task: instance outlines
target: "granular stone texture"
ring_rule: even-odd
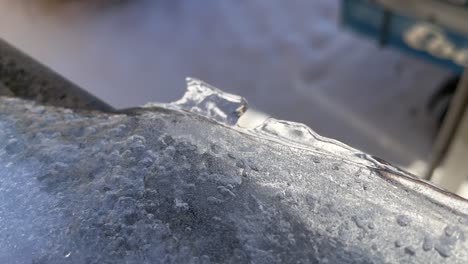
[[[278,138],[220,124],[192,113],[158,107],[130,111],[117,114],[59,108],[7,97],[0,97],[0,263],[315,263],[468,263],[468,202],[439,190],[387,165],[369,162],[369,157],[357,155],[352,157],[342,152],[343,146],[331,140],[307,146],[297,143],[308,134],[300,126],[288,131],[286,123],[276,124],[271,119],[265,127]],[[290,142],[279,140],[281,135],[290,135]],[[338,144],[336,152],[329,144]]]

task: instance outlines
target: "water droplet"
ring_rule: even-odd
[[[364,183],[363,185],[363,189],[367,191],[369,188],[369,184],[368,183]]]
[[[406,248],[405,246],[404,252],[409,255],[414,256],[416,252],[416,249],[412,246],[407,246]]]
[[[241,169],[245,168],[245,162],[241,160],[239,160],[236,162],[236,166],[239,168],[243,168]]]
[[[366,228],[365,227],[365,225],[364,221],[356,216],[353,216],[352,218],[353,222],[357,225],[356,226],[362,229]]]
[[[5,150],[10,154],[14,154],[18,153],[21,149],[21,145],[17,139],[10,139],[7,141],[7,145],[5,146]]]
[[[211,262],[209,261],[211,261],[209,256],[205,255],[204,254],[201,258],[201,264],[207,264]]]
[[[234,197],[236,196],[232,191],[227,188],[223,186],[218,186],[217,189],[223,196],[229,196]]]
[[[456,231],[455,227],[451,226],[446,226],[444,230],[445,235],[449,237],[452,237]]]
[[[468,217],[464,217],[466,218],[461,218],[459,219],[459,223],[464,225],[468,225]]]
[[[447,245],[443,245],[445,244],[437,243],[434,248],[439,254],[441,256],[445,258],[450,257],[452,255],[452,251],[450,247]]]
[[[210,147],[212,151],[214,154],[218,154],[221,150],[221,147],[217,145],[213,144],[211,144]]]
[[[211,196],[207,198],[207,202],[214,204],[222,204],[224,201],[215,197]]]
[[[259,171],[258,167],[254,164],[249,164],[249,166],[253,171],[257,171],[258,172]]]
[[[223,124],[231,126],[235,125],[238,120],[247,109],[247,101],[243,98],[237,95],[230,94],[222,91],[200,80],[189,78],[186,79],[187,85],[187,90],[183,97],[179,100],[170,104],[169,107],[171,106],[203,116]]]
[[[188,203],[185,202],[178,198],[175,198],[174,203],[175,207],[182,210],[188,210],[189,208],[189,207]]]
[[[427,235],[424,239],[422,248],[423,248],[424,251],[428,251],[432,250],[434,246],[434,242],[432,238],[428,236]]]
[[[407,216],[403,215],[399,215],[396,220],[399,225],[403,227],[405,227],[409,225],[411,221],[411,219]]]
[[[249,174],[247,169],[243,169],[241,175],[244,177],[248,177],[249,175]]]

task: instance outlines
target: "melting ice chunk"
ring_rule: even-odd
[[[254,129],[255,133],[269,138],[278,140],[294,145],[307,147],[318,151],[322,150],[339,156],[350,156],[358,152],[360,152],[338,141],[321,136],[304,124],[281,120],[277,120],[273,118],[269,118],[261,125]]]
[[[181,99],[171,104],[172,105],[187,111],[195,113],[216,121],[223,124],[231,126],[235,125],[240,117],[247,109],[247,101],[242,97],[224,92],[200,80],[190,78],[186,78],[187,86],[187,91]]]
[[[246,128],[236,127],[242,131],[248,133],[284,144],[320,153],[321,155],[332,156],[344,161],[369,167],[391,171],[400,175],[410,175],[388,164],[384,163],[372,156],[362,152],[336,140],[320,136],[310,128],[304,124],[280,120],[269,118],[253,130]],[[191,78],[187,78],[187,91],[180,100],[164,106],[194,113],[208,118],[222,124],[233,126],[237,124],[239,119],[247,110],[247,101],[242,97],[224,92],[200,80]],[[149,103],[144,107],[150,107],[156,104]]]
[[[332,156],[341,160],[368,167],[392,172],[398,175],[403,175],[410,178],[414,178],[413,176],[368,154],[362,152],[336,140],[321,136],[304,124],[289,121],[277,120],[273,118],[268,118],[264,123],[257,127],[252,131],[254,135],[270,140],[295,147],[308,150],[328,156]]]

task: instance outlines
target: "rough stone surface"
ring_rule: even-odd
[[[0,96],[14,96],[14,95],[9,88],[7,88],[1,81],[0,84]]]
[[[14,95],[22,98],[31,99],[45,104],[63,107],[68,107],[92,110],[98,109],[104,111],[111,112],[113,108],[53,71],[17,49],[1,39],[0,40],[0,95]]]
[[[468,207],[466,201],[439,191],[405,174],[365,165],[365,156],[351,157],[280,141],[219,124],[191,113],[155,107],[126,113],[114,114],[49,107],[14,98],[0,97],[0,263],[292,263],[468,263]],[[296,129],[295,138],[302,136]]]

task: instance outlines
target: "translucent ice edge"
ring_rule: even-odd
[[[249,133],[262,138],[284,144],[294,147],[317,153],[323,156],[332,157],[346,163],[350,163],[363,166],[389,171],[400,174],[407,174],[407,173],[379,160],[371,155],[364,153],[345,144],[336,140],[321,136],[304,124],[289,121],[279,120],[272,118],[268,118],[264,123],[252,130],[248,131]],[[413,177],[409,173],[408,177]]]
[[[368,154],[362,152],[343,143],[329,138],[323,137],[316,133],[304,124],[270,118],[253,130],[244,131],[254,136],[258,137],[296,148],[315,153],[338,160],[341,162],[378,170],[378,174],[387,181],[395,182],[402,186],[415,191],[427,197],[435,203],[455,209],[464,215],[468,215],[468,201],[463,198],[442,189],[427,181],[418,178],[409,173]]]
[[[304,124],[270,118],[255,129],[248,129],[236,126],[239,119],[247,110],[247,102],[243,97],[236,95],[227,93],[208,84],[200,80],[192,78],[186,78],[187,88],[186,92],[180,100],[167,104],[148,103],[144,107],[162,106],[171,109],[186,112],[190,112],[207,118],[214,121],[234,128],[238,131],[280,143],[318,153],[322,155],[335,158],[347,163],[351,163],[373,168],[382,169],[400,174],[405,174],[410,177],[411,175],[402,171],[375,158],[338,141],[323,137],[316,133],[310,128]]]
[[[468,213],[468,203],[462,198],[441,189],[429,182],[422,180],[379,159],[349,146],[339,141],[321,136],[304,124],[270,118],[266,120],[259,126],[253,129],[242,128],[236,125],[239,119],[247,109],[247,101],[242,97],[224,92],[200,80],[187,77],[187,91],[180,100],[166,105],[154,104],[148,104],[144,107],[161,106],[180,111],[190,112],[231,127],[240,132],[295,148],[315,153],[341,161],[341,162],[374,169],[381,171],[381,175],[387,179],[400,184],[406,188],[412,189],[424,195],[432,198],[435,202],[455,207],[464,214]]]
[[[163,106],[167,107],[167,108],[191,112],[228,126],[235,126],[240,118],[245,112],[247,109],[247,102],[243,97],[236,95],[227,93],[216,88],[200,80],[192,78],[186,78],[187,89],[183,97],[179,100]],[[159,104],[150,103],[143,106],[145,107],[160,106]]]

